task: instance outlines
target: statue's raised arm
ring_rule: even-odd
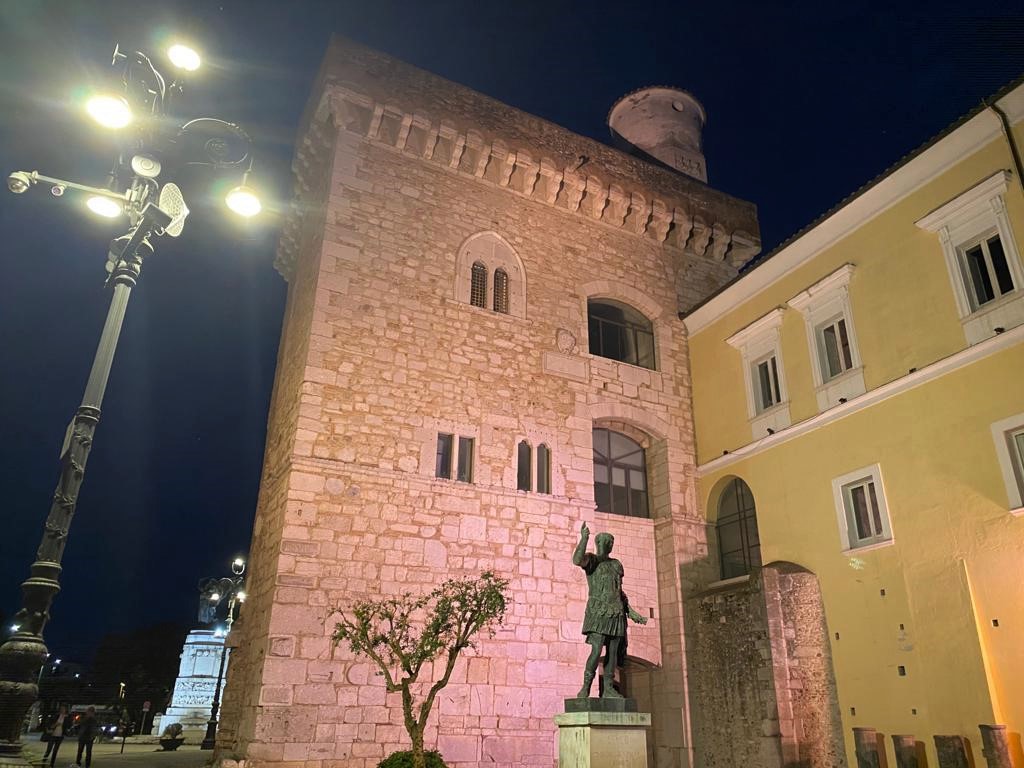
[[[584,520],[581,527],[580,539],[572,555],[572,562],[576,565],[582,567],[589,540],[590,530]]]

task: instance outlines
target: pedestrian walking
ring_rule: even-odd
[[[93,744],[98,734],[98,723],[95,712],[95,707],[90,706],[79,722],[78,739],[78,750],[75,765],[81,768],[82,764],[83,751],[85,755],[84,768],[90,768],[91,764],[92,752]]]
[[[72,725],[72,719],[68,714],[66,706],[61,705],[56,715],[50,717],[44,729],[44,733],[47,737],[47,746],[43,758],[44,764],[48,756],[51,768],[55,765],[58,751],[64,738],[68,733]]]

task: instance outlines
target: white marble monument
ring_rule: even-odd
[[[160,735],[165,728],[174,723],[180,723],[189,742],[203,739],[211,712],[220,661],[225,639],[223,635],[210,630],[191,630],[186,639],[182,652],[178,676],[176,680],[171,701],[164,714],[154,717],[152,734]],[[226,679],[227,661],[226,657],[224,673]],[[220,695],[223,696],[223,679]]]

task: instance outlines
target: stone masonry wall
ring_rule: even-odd
[[[687,601],[693,640],[690,647],[691,702],[694,710],[694,738],[698,768],[839,768],[846,764],[823,605],[816,577],[804,569],[789,563],[772,563],[755,572],[748,580],[732,581],[713,588]]]
[[[644,667],[645,696],[653,708],[652,750],[659,768],[689,765],[690,751],[682,572],[707,559],[706,529],[695,502],[693,439],[685,334],[679,317],[679,269],[704,269],[701,259],[492,185],[343,128],[330,130],[331,156],[312,165],[328,169],[329,186],[322,214],[322,243],[305,239],[294,266],[252,551],[252,576],[229,678],[219,748],[252,764],[310,768],[367,768],[407,743],[399,705],[366,663],[331,645],[331,610],[364,596],[427,590],[446,578],[493,569],[512,579],[513,600],[506,625],[463,659],[442,698],[427,739],[454,766],[552,766],[556,754],[553,716],[578,688],[586,649],[579,632],[586,595],[585,576],[569,561],[582,521],[615,534],[631,604],[652,621],[631,631],[630,652]],[[594,511],[591,429],[601,425],[632,430],[647,450],[651,520],[604,515]],[[495,313],[455,299],[460,248],[482,234],[513,249],[520,269],[511,290],[525,292],[525,317]],[[589,355],[586,350],[588,296],[632,304],[652,320],[656,339],[656,372]],[[516,491],[515,446],[524,439],[552,447],[552,494]],[[473,483],[433,477],[438,431],[475,439]],[[438,80],[439,103],[456,86]],[[318,208],[305,184],[303,209]],[[709,270],[727,280],[729,267],[720,263]]]

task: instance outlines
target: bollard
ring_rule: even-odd
[[[982,753],[986,760],[988,768],[1012,768],[1009,751],[1009,747],[1005,725],[983,725],[979,725],[982,739]]]
[[[911,735],[892,735],[897,768],[918,768],[918,762],[915,737]]]
[[[877,732],[874,728],[853,727],[857,768],[879,768],[880,764],[878,749]]]
[[[938,760],[939,768],[969,768],[966,745],[963,737],[956,735],[935,735],[934,738]]]

